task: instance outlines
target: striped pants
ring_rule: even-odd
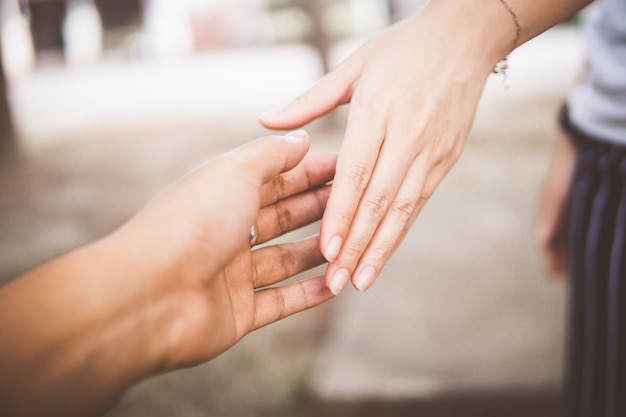
[[[568,417],[626,417],[626,147],[611,144],[590,138],[573,126],[564,111],[561,123],[577,148],[577,165],[570,191],[570,196],[568,237],[571,281],[570,286],[568,344],[568,356],[566,368],[566,408]]]

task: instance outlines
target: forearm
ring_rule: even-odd
[[[506,1],[515,15],[520,29],[519,38],[517,38],[517,26],[512,14],[502,0],[432,0],[423,11],[439,14],[434,21],[443,22],[447,30],[451,32],[451,36],[459,35],[466,39],[472,40],[479,50],[491,62],[497,62],[516,47],[535,37],[553,26],[569,18],[589,4],[593,0],[510,0]],[[451,53],[450,50],[443,53]]]
[[[576,13],[592,2],[594,0],[536,0],[532,1],[524,0],[507,0],[515,12],[521,27],[520,44],[521,44],[535,37],[553,26],[570,18]]]
[[[151,342],[158,334],[158,323],[168,315],[166,303],[155,302],[154,298],[145,296],[139,287],[140,283],[120,250],[115,250],[113,242],[104,240],[74,251],[33,270],[0,290],[0,402],[0,415],[90,415],[101,410],[132,384],[157,371],[161,357],[160,346]]]

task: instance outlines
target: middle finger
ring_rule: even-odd
[[[351,274],[369,243],[379,225],[393,204],[399,189],[414,158],[412,154],[402,142],[393,137],[387,139],[381,149],[379,157],[374,168],[371,180],[362,197],[351,225],[345,242],[337,258],[333,264],[336,269],[344,268]]]
[[[305,157],[294,169],[279,175],[270,181],[264,184],[261,189],[261,207],[265,207],[278,201],[302,192],[322,185],[332,180],[334,176],[337,156],[333,154],[319,154]]]
[[[289,232],[317,221],[321,218],[327,203],[331,186],[327,185],[286,199],[280,200],[275,203],[261,209],[258,216],[256,224],[256,229],[258,234],[256,243],[261,244]]]

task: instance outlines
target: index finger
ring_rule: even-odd
[[[274,177],[261,187],[261,207],[265,207],[278,201],[310,189],[319,187],[327,183],[332,180],[335,174],[335,169],[337,156],[333,154],[324,154],[305,157],[296,167],[289,171]]]
[[[322,250],[327,260],[331,262],[336,258],[346,238],[351,223],[362,196],[368,185],[382,144],[385,132],[383,124],[371,118],[370,115],[356,107],[350,108],[344,141],[341,147],[337,162],[336,173],[326,211],[323,217],[320,235]]]

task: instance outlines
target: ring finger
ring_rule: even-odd
[[[326,262],[319,249],[319,236],[314,236],[309,238],[295,242],[291,242],[286,244],[269,246],[252,252],[253,278],[253,284],[255,289],[278,283],[289,277],[313,268]]]
[[[421,159],[417,159],[411,167],[407,175],[407,179],[401,188],[394,202],[394,206],[382,222],[360,260],[355,272],[353,281],[356,288],[362,291],[368,290],[373,283],[389,258],[402,241],[436,187],[440,182],[446,172],[442,165],[431,168],[430,164]],[[416,188],[415,184],[420,184]]]

